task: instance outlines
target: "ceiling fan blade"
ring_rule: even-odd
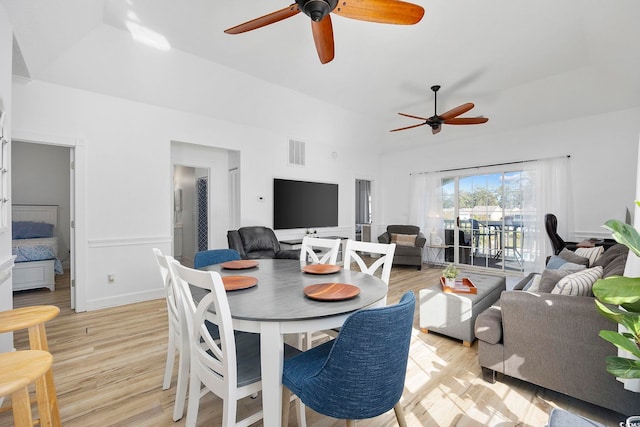
[[[257,29],[262,27],[285,19],[294,16],[300,12],[296,4],[292,4],[292,5],[277,11],[252,20],[225,30],[224,32],[228,34],[238,34]]]
[[[436,125],[438,126],[432,127],[432,134],[434,134],[434,135],[440,132],[441,130],[441,126],[440,124]]]
[[[340,2],[332,12],[338,15],[348,18],[365,21],[403,25],[410,25],[418,23],[424,15],[424,9],[420,6],[402,1],[398,0],[348,0],[345,2]]]
[[[406,127],[390,130],[390,132],[394,132],[404,130],[413,128],[425,125],[428,123],[424,122],[426,123],[417,124],[419,125],[414,125]]]
[[[430,119],[426,118],[425,118],[417,116],[407,114],[403,113],[398,113],[399,115],[404,116],[421,120],[425,120],[426,121]]]
[[[452,125],[469,125],[486,123],[489,119],[484,117],[475,117],[471,118],[454,118],[447,120],[444,121],[445,124]]]
[[[321,21],[317,22],[312,20],[311,22],[314,41],[321,64],[325,64],[334,59],[334,42],[332,24],[330,15],[326,15]]]
[[[466,112],[470,110],[474,107],[474,103],[465,103],[446,112],[438,116],[445,121],[453,118]]]

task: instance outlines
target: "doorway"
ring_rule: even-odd
[[[357,241],[371,242],[372,209],[372,204],[371,191],[372,181],[361,179],[356,179],[355,184],[356,201],[355,212],[355,236]]]
[[[206,168],[175,164],[173,175],[173,219],[174,247],[173,256],[183,264],[189,266],[193,266],[193,261],[196,252],[208,249],[209,223],[209,182],[210,170]]]
[[[12,176],[11,201],[12,205],[44,205],[57,206],[57,222],[54,229],[57,251],[57,257],[62,264],[63,274],[59,271],[54,275],[56,284],[56,292],[70,292],[70,309],[76,309],[75,293],[74,232],[74,191],[75,179],[73,166],[75,151],[74,147],[49,144],[45,142],[28,142],[13,140],[11,148],[11,168]],[[36,300],[42,296],[42,303],[46,304],[51,297],[48,290],[40,290],[35,291],[31,290],[21,292],[32,292]],[[62,281],[65,286],[59,286]]]

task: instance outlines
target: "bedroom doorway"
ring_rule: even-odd
[[[54,235],[56,239],[57,257],[60,262],[55,263],[63,269],[57,268],[54,276],[55,292],[69,292],[71,309],[76,309],[74,248],[75,236],[74,229],[75,215],[74,211],[75,201],[75,171],[73,167],[75,152],[74,147],[50,144],[43,142],[28,142],[14,139],[11,149],[11,170],[12,176],[11,201],[12,205],[57,206],[57,222],[54,226]],[[54,297],[52,292],[45,288],[38,287],[37,281],[32,288],[21,292],[31,292],[35,303],[47,304]]]

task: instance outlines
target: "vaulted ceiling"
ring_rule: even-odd
[[[423,142],[435,138],[453,138],[526,126],[640,106],[640,3],[636,0],[538,0],[533,3],[509,0],[415,0],[427,11],[422,21],[413,26],[399,26],[356,21],[332,14],[335,44],[335,60],[322,66],[314,46],[309,18],[301,14],[257,30],[238,35],[223,34],[225,29],[285,7],[287,2],[255,0],[191,0],[187,2],[161,0],[1,0],[15,29],[14,72],[30,78],[126,97],[134,91],[136,100],[195,111],[205,110],[203,100],[162,97],[152,75],[142,74],[137,64],[145,60],[161,66],[165,54],[176,51],[287,88],[364,115],[380,126],[381,138],[391,144],[396,140]],[[433,96],[428,87],[435,84],[443,85],[438,97],[438,113],[465,102],[474,102],[477,106],[464,116],[484,115],[491,120],[485,125],[449,127],[434,137],[427,126],[391,134],[387,130],[419,123],[396,113],[401,112],[426,117],[433,113]],[[215,75],[180,76],[176,69],[176,80],[199,78],[205,86]],[[140,36],[146,36],[151,46],[140,47]]]

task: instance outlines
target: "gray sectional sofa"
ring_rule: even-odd
[[[531,292],[522,290],[536,279],[536,274],[531,274],[515,286],[514,290],[503,292],[498,302],[477,317],[474,332],[478,339],[478,356],[485,380],[494,382],[498,372],[613,410],[626,416],[640,415],[640,394],[625,390],[622,384],[605,370],[605,357],[617,354],[617,349],[597,335],[603,329],[617,330],[617,325],[604,317],[597,311],[593,296],[562,295],[545,292]],[[616,245],[609,248],[595,263],[603,267],[604,277],[611,275],[622,275],[628,251],[623,245]]]

